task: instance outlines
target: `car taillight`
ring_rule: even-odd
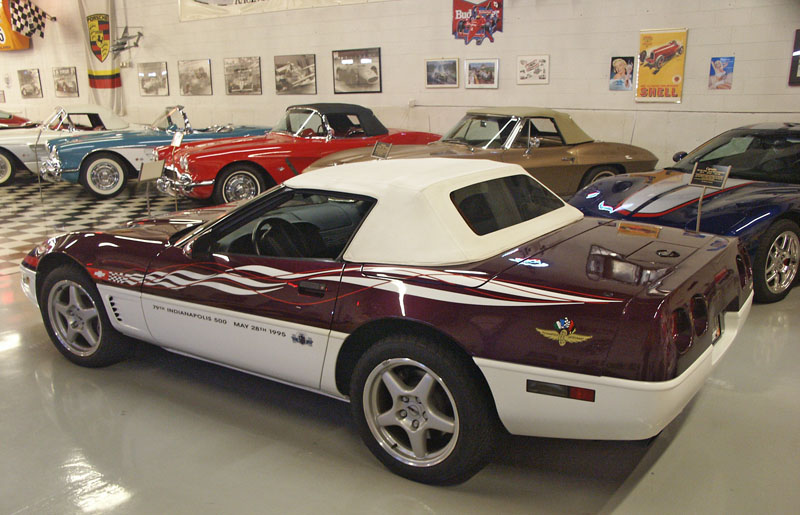
[[[694,334],[699,337],[703,335],[707,331],[709,323],[708,312],[708,305],[705,299],[702,295],[695,295],[691,300],[690,308],[694,329]]]
[[[682,307],[673,312],[672,317],[672,326],[671,337],[679,356],[686,353],[691,346],[693,338],[692,323],[690,316]]]
[[[36,270],[38,266],[39,260],[38,256],[34,255],[34,253],[30,253],[24,257],[23,262],[25,264],[32,270]]]

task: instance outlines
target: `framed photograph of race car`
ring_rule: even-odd
[[[795,32],[793,51],[791,59],[789,80],[788,83],[792,86],[800,86],[800,29]]]
[[[43,98],[39,69],[26,69],[24,70],[18,70],[18,75],[21,95],[23,99],[39,98]]]
[[[204,95],[213,95],[211,75],[210,59],[197,59],[195,60],[178,60],[179,83],[181,94],[185,96]]]
[[[77,76],[75,67],[53,67],[53,75],[56,97],[79,97]]]
[[[457,57],[448,59],[428,59],[425,61],[426,65],[426,88],[457,88],[459,84],[458,69],[459,65]]]
[[[334,85],[334,93],[338,94],[357,93],[380,93],[382,89],[380,54],[380,47],[370,48],[332,51]]]
[[[491,88],[498,88],[499,59],[465,59],[465,88],[470,89],[476,88],[480,89]]]
[[[260,56],[248,57],[224,58],[224,66],[226,90],[226,95],[258,95],[262,94],[261,72]]]
[[[169,96],[169,90],[167,62],[150,62],[148,63],[142,63],[138,64],[137,72],[138,76],[140,96]]]
[[[275,56],[274,59],[276,90],[276,94],[281,95],[293,95],[298,94],[313,95],[317,93],[316,74],[316,63],[315,54],[301,54],[297,55],[291,55]]]

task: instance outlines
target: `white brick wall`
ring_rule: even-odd
[[[666,165],[676,150],[689,150],[719,132],[743,124],[765,121],[800,121],[800,88],[787,85],[794,31],[800,28],[800,1],[789,0],[505,0],[504,32],[496,34],[495,43],[465,45],[450,35],[451,0],[398,0],[382,3],[303,10],[179,23],[176,0],[117,0],[118,24],[143,28],[142,46],[122,55],[134,65],[121,71],[129,120],[148,123],[166,104],[186,104],[195,126],[226,122],[272,124],[289,104],[316,101],[356,102],[373,108],[388,126],[443,132],[469,107],[500,105],[546,106],[568,111],[589,134],[600,140],[632,142],[652,150]],[[38,119],[60,101],[87,102],[88,83],[82,40],[82,23],[75,3],[61,0],[35,0],[36,4],[58,17],[58,23],[49,22],[44,41],[35,36],[32,51],[0,53],[0,88],[6,92],[6,103],[0,107]],[[632,92],[608,91],[608,69],[611,55],[636,55],[640,29],[689,28],[683,100],[681,104],[636,104]],[[454,57],[463,58],[500,58],[499,89],[471,90],[460,89],[427,89],[423,86],[425,58]],[[331,50],[381,46],[383,94],[333,95]],[[318,94],[314,96],[277,96],[274,92],[273,55],[316,53]],[[261,56],[263,96],[225,96],[223,57]],[[177,60],[211,58],[214,95],[209,97],[180,96],[178,87]],[[167,61],[170,78],[170,97],[140,97],[136,80],[136,62]],[[515,83],[513,65],[516,55],[550,54],[551,78],[549,85],[520,86]],[[707,85],[710,57],[736,56],[733,90],[709,92]],[[80,99],[55,99],[52,72],[54,66],[77,66],[81,95]],[[16,70],[39,67],[45,97],[40,100],[21,100]],[[417,106],[407,107],[412,98]]]

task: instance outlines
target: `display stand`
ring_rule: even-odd
[[[726,182],[732,166],[712,166],[698,170],[698,163],[695,163],[692,174],[690,185],[703,188],[698,203],[696,227],[696,232],[700,233],[700,226],[702,206],[705,194],[709,188],[718,190],[724,188]]]

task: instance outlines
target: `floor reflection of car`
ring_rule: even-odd
[[[107,366],[130,355],[136,338],[183,354],[349,401],[355,423],[367,447],[391,471],[424,484],[455,484],[466,480],[488,463],[503,430],[520,435],[585,439],[637,440],[654,436],[682,411],[731,345],[748,314],[753,295],[746,255],[734,238],[688,235],[677,229],[586,218],[516,165],[482,160],[421,159],[416,162],[389,160],[350,164],[297,176],[248,202],[169,214],[163,218],[138,220],[116,229],[71,233],[52,238],[30,252],[21,265],[22,291],[39,305],[46,329],[56,348],[70,361],[88,367]],[[638,274],[635,269],[660,267],[660,274]]]
[[[499,108],[472,109],[438,141],[424,146],[414,145],[390,149],[389,159],[432,157],[448,157],[488,159],[518,164],[559,195],[570,195],[583,186],[601,178],[627,172],[651,171],[657,162],[656,156],[642,148],[625,144],[594,141],[567,114],[549,109],[522,107],[497,107]],[[333,165],[372,159],[371,149],[356,149],[330,155],[314,163],[308,170]]]
[[[759,302],[773,302],[785,297],[797,279],[800,260],[800,127],[798,123],[770,123],[743,127],[720,134],[688,154],[682,152],[675,154],[676,164],[658,172],[608,178],[596,182],[573,196],[570,202],[588,215],[648,222],[694,231],[697,225],[698,201],[704,189],[689,184],[694,167],[731,166],[730,174],[724,189],[708,189],[702,201],[700,231],[739,237],[746,246],[753,264],[756,298]]]

